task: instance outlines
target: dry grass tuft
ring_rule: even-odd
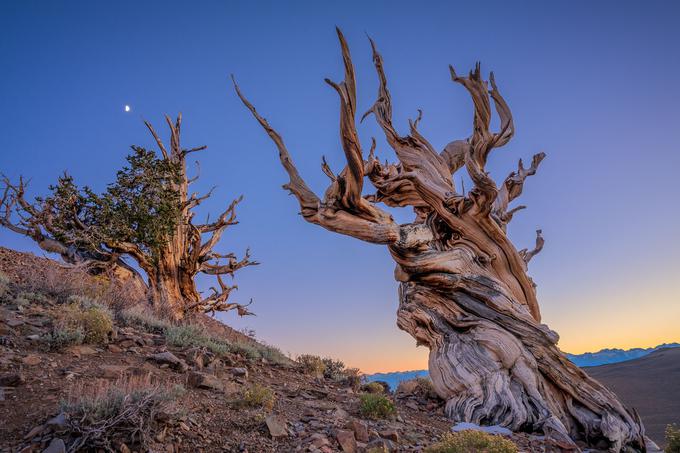
[[[426,453],[518,453],[517,447],[513,442],[498,435],[493,435],[480,431],[468,430],[458,432],[445,434],[439,442],[425,450]]]
[[[106,451],[116,451],[120,443],[146,450],[155,427],[154,421],[157,414],[162,410],[168,410],[173,400],[181,394],[182,388],[169,389],[151,381],[150,377],[148,375],[141,377],[126,377],[112,383],[108,381],[96,381],[95,385],[88,386],[81,384],[73,387],[67,400],[62,403],[62,410],[67,419],[67,430],[77,439],[69,447],[69,451],[92,450],[102,449]]]

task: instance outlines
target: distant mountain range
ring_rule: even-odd
[[[597,352],[591,352],[580,354],[571,354],[567,353],[566,355],[572,362],[581,367],[586,367],[618,363],[643,357],[657,350],[664,348],[673,348],[680,347],[680,343],[671,343],[669,344],[664,344],[649,348],[635,348],[626,350],[618,349],[603,349]],[[418,377],[424,377],[428,376],[428,370],[416,370],[412,371],[382,373],[378,373],[366,376],[368,381],[380,381],[387,382],[394,391],[400,382]]]

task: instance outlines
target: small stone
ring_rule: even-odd
[[[40,425],[31,429],[24,437],[25,440],[31,439],[41,434],[45,429],[45,425]]]
[[[353,430],[356,440],[362,442],[368,442],[369,438],[368,431],[366,424],[358,420],[354,419],[348,423],[347,428]]]
[[[32,334],[34,335],[29,335],[25,338],[31,341],[39,341],[41,337],[37,334]]]
[[[187,378],[187,382],[189,386],[204,389],[222,391],[224,388],[223,382],[216,377],[205,373],[197,372],[190,372]]]
[[[89,346],[83,345],[77,345],[71,346],[65,350],[70,353],[74,356],[78,358],[84,355],[92,355],[97,353],[97,350]]]
[[[121,443],[119,447],[119,452],[122,453],[131,453],[131,451],[128,446],[124,443]]]
[[[0,387],[14,387],[25,384],[25,377],[20,373],[10,373],[8,374],[4,374],[0,376]]]
[[[156,362],[160,364],[166,364],[173,368],[173,369],[177,371],[184,372],[188,370],[188,365],[182,360],[167,350],[166,352],[155,354],[148,357],[151,360]]]
[[[48,446],[44,451],[43,449],[43,453],[66,453],[66,447],[63,440],[58,438],[53,438],[49,445]]]
[[[124,350],[118,346],[113,344],[108,344],[107,347],[108,351],[112,353],[120,353]]]
[[[349,430],[336,430],[335,435],[336,439],[340,446],[342,451],[346,453],[356,453],[357,449],[357,444],[354,433]]]
[[[288,437],[288,432],[286,426],[286,421],[281,415],[271,414],[266,417],[265,421],[270,434],[273,438],[282,437]]]
[[[46,422],[46,425],[56,431],[67,427],[67,422],[66,415],[62,412],[56,416]]]
[[[102,378],[112,379],[116,379],[121,377],[129,367],[121,365],[100,365],[100,369],[102,373]]]
[[[5,324],[9,325],[8,326],[13,328],[16,327],[23,325],[25,323],[21,320],[15,319],[7,319],[9,320],[5,320]]]
[[[397,430],[392,429],[390,430],[385,430],[380,432],[380,437],[384,438],[382,439],[387,439],[397,443],[399,442],[399,435],[397,431]]]
[[[23,364],[31,366],[40,364],[41,363],[41,359],[39,356],[31,354],[32,355],[28,355],[21,359],[21,361]]]
[[[242,377],[246,379],[248,378],[248,370],[245,368],[240,367],[242,368],[231,368],[231,370],[230,370],[232,374],[233,375],[237,377]]]
[[[373,440],[366,445],[366,450],[377,453],[387,453],[393,450],[391,442],[389,440],[383,439],[378,438]]]

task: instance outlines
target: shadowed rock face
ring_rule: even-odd
[[[324,160],[322,168],[331,182],[322,199],[316,195],[299,174],[281,137],[235,86],[239,97],[278,147],[281,162],[290,179],[284,187],[297,197],[303,218],[326,229],[372,243],[386,245],[396,264],[395,277],[400,284],[397,325],[430,349],[429,372],[437,393],[446,400],[446,413],[452,421],[501,426],[517,431],[540,432],[569,450],[585,446],[618,451],[625,447],[643,451],[642,427],[635,414],[627,410],[614,394],[573,365],[556,346],[558,335],[542,323],[534,283],[527,273],[528,262],[542,249],[544,242],[539,229],[534,249],[517,250],[506,235],[506,226],[521,206],[510,208],[508,204],[521,195],[525,179],[535,173],[546,154],[537,153],[528,168],[522,163],[498,186],[485,169],[490,151],[508,143],[515,133],[512,115],[491,74],[488,82],[483,80],[480,65],[463,78],[450,68],[452,80],[465,88],[474,102],[473,133],[468,139],[452,141],[440,154],[418,130],[421,113],[410,124],[410,134],[402,137],[392,125],[392,105],[382,58],[371,41],[379,85],[377,100],[364,116],[372,114],[400,162],[384,164],[375,157],[375,140],[365,160],[356,128],[356,84],[350,52],[342,33],[338,30],[346,76],[341,83],[325,80],[340,97],[340,136],[348,165],[336,175]],[[412,208],[416,217],[411,223],[397,224],[390,214],[377,205]],[[464,167],[474,185],[470,191],[457,191],[452,179],[455,172]],[[489,128],[494,110],[499,117],[500,131],[494,132]],[[375,194],[364,195],[365,177],[376,189]]]

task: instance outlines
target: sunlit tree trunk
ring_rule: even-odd
[[[377,101],[364,117],[372,113],[399,160],[397,164],[381,163],[375,156],[375,139],[366,158],[355,128],[356,94],[354,71],[346,41],[338,30],[345,68],[345,79],[339,83],[326,80],[340,95],[340,135],[347,164],[338,175],[323,160],[322,169],[332,182],[321,200],[300,176],[280,135],[272,128],[234,84],[238,95],[278,147],[281,163],[291,178],[284,187],[297,196],[304,219],[331,231],[387,246],[396,264],[395,277],[400,283],[397,325],[430,349],[429,370],[435,389],[446,401],[446,414],[454,421],[505,426],[514,430],[545,434],[557,449],[577,450],[579,445],[618,451],[626,449],[644,451],[642,426],[637,415],[623,406],[614,394],[571,363],[557,347],[558,335],[542,323],[534,285],[527,273],[527,264],[544,247],[540,229],[533,249],[516,250],[506,235],[506,226],[521,207],[509,208],[509,203],[521,194],[525,178],[534,174],[545,155],[536,153],[528,169],[521,162],[499,188],[484,169],[490,151],[506,144],[514,134],[513,118],[491,75],[488,85],[482,78],[479,64],[467,77],[459,77],[451,67],[451,80],[464,86],[474,103],[473,134],[467,139],[452,142],[438,153],[418,130],[421,114],[410,123],[410,135],[402,136],[393,128],[391,99],[381,57],[372,41],[373,58],[380,82]],[[411,223],[398,225],[377,203],[393,207],[412,207],[416,216]],[[456,190],[452,175],[464,166],[474,185],[469,192]],[[490,131],[492,105],[499,117],[500,131]],[[368,177],[377,192],[364,196],[364,177]]]

